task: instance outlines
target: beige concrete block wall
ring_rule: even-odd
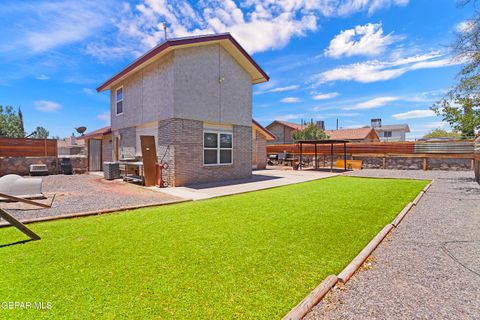
[[[103,162],[109,162],[113,161],[113,144],[112,135],[107,135],[102,137],[102,158]]]
[[[266,128],[275,135],[276,139],[271,141],[266,142],[269,144],[280,144],[293,143],[294,141],[292,137],[293,130],[280,124],[275,124]]]
[[[131,75],[110,90],[111,124],[113,130],[131,127],[147,122],[156,121],[173,117],[173,88],[174,84],[173,61],[173,53],[171,53]],[[123,114],[116,116],[116,101],[115,99],[116,89],[123,86],[123,93],[124,97],[123,104]]]
[[[174,100],[174,117],[176,118],[251,126],[252,112],[252,89],[250,75],[219,45],[208,45],[175,50],[174,67],[175,71]]]
[[[262,135],[257,131],[254,132],[256,132],[256,136],[254,140],[254,144],[253,148],[256,155],[256,168],[259,169],[265,169],[267,164],[267,155],[266,148],[267,142],[264,136]]]

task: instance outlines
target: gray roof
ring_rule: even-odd
[[[401,131],[410,132],[410,128],[409,128],[408,124],[395,124],[393,125],[383,125],[380,127],[375,127],[374,129],[377,131],[383,132],[384,131]]]

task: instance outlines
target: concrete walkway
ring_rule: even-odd
[[[305,319],[480,319],[480,186],[473,181],[473,172],[365,170],[349,174],[365,176],[428,179],[434,179],[432,186],[419,203],[406,217],[402,222],[373,253],[370,266],[358,273],[343,287],[338,287],[321,302]]]
[[[197,184],[186,187],[164,188],[166,189],[153,188],[151,189],[177,197],[188,199],[197,200],[241,193],[265,189],[308,181],[320,179],[339,175],[339,173],[335,173],[305,170],[301,171],[285,170],[267,170],[255,170],[251,178],[219,182]]]

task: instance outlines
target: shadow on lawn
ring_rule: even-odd
[[[34,240],[30,239],[26,239],[28,240],[23,240],[11,243],[5,244],[0,244],[0,248],[2,248],[16,245],[23,244]]]

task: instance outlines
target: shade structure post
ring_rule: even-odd
[[[301,169],[302,165],[301,166],[302,162],[302,144],[300,141],[300,150],[299,163],[299,167],[297,168]]]
[[[314,144],[315,152],[315,169],[318,169],[318,165],[317,150],[317,143]]]
[[[333,172],[333,143],[329,144],[331,145],[330,152],[331,163],[330,166],[330,171]]]
[[[347,165],[346,160],[347,162],[346,157],[346,144],[344,141],[344,171],[347,171]]]

